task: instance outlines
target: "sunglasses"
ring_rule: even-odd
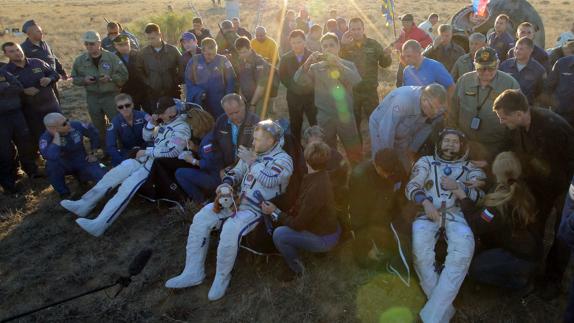
[[[117,109],[121,110],[125,108],[131,108],[133,107],[133,103],[128,103],[123,105],[119,105],[118,104]]]
[[[95,46],[96,44],[96,42],[84,42],[84,45],[87,46]]]

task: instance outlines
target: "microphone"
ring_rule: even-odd
[[[128,272],[129,272],[130,277],[138,275],[144,268],[147,264],[152,254],[152,250],[150,249],[145,249],[138,253],[138,254],[131,263],[130,263]]]

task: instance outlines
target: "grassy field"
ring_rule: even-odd
[[[280,257],[262,258],[241,251],[227,296],[219,302],[208,303],[207,294],[214,272],[215,254],[212,248],[207,261],[208,276],[203,286],[176,292],[163,288],[164,281],[180,272],[185,258],[185,243],[194,208],[189,204],[185,214],[135,198],[128,209],[103,237],[96,239],[83,232],[74,222],[74,217],[59,206],[57,195],[45,181],[30,182],[26,178],[20,182],[27,192],[19,199],[0,198],[0,319],[25,310],[112,282],[121,274],[125,274],[130,261],[142,248],[152,248],[154,253],[147,267],[119,297],[112,299],[113,292],[95,294],[39,313],[21,321],[40,322],[374,322],[412,322],[425,300],[416,280],[408,288],[384,270],[363,270],[353,264],[348,243],[344,244],[325,257],[306,256],[307,276],[293,283],[279,283],[274,276],[285,266]],[[132,31],[153,16],[172,10],[176,13],[193,15],[187,1],[115,0],[92,1],[70,0],[1,0],[0,28],[19,28],[26,19],[34,19],[43,26],[48,41],[69,72],[75,56],[82,52],[81,34],[90,28],[105,34],[105,18],[118,21]],[[551,302],[543,302],[535,296],[522,300],[489,288],[478,288],[466,282],[454,305],[459,309],[454,322],[559,322],[564,306],[564,297]],[[346,17],[360,15],[371,20],[366,32],[386,45],[393,39],[393,30],[385,27],[379,12],[380,3],[375,0],[310,0],[288,2],[288,9],[298,9],[303,4],[310,9],[313,21],[322,24],[329,10],[333,8]],[[551,45],[559,33],[572,24],[562,18],[574,16],[572,1],[531,1],[545,21],[547,46]],[[439,13],[441,22],[448,22],[453,14],[470,1],[451,0],[435,1],[398,1],[397,13],[413,12],[419,22],[431,11]],[[63,110],[73,118],[88,120],[84,91],[68,82],[61,82]],[[263,12],[263,23],[274,38],[277,33],[282,1],[267,0]],[[210,0],[193,1],[211,30],[224,15],[222,8],[212,8]],[[259,0],[249,0],[242,3],[242,21],[252,31]],[[393,87],[396,68],[394,63],[392,68],[381,72],[380,93],[384,94]],[[275,115],[285,115],[286,105],[283,98],[277,101]],[[3,36],[0,42],[12,40],[23,41],[23,37]]]

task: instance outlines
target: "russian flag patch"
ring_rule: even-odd
[[[481,214],[481,218],[485,221],[489,223],[491,223],[494,217],[494,216],[491,212],[486,209],[485,208]]]
[[[212,144],[208,144],[208,145],[203,146],[203,149],[205,153],[209,153],[213,151],[213,149]]]

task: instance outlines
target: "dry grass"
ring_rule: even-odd
[[[180,272],[185,256],[185,243],[193,212],[189,207],[185,216],[135,198],[129,208],[103,237],[96,239],[84,233],[74,222],[74,218],[59,207],[56,195],[45,181],[32,184],[22,179],[27,194],[19,199],[0,198],[0,318],[114,281],[120,274],[124,274],[131,259],[143,248],[152,248],[155,252],[149,264],[135,282],[116,299],[100,293],[37,314],[22,321],[55,322],[317,322],[410,322],[425,301],[416,280],[409,289],[382,270],[362,270],[351,262],[349,246],[345,244],[326,257],[306,256],[308,274],[303,279],[289,284],[278,283],[274,277],[284,266],[282,259],[273,256],[267,264],[264,259],[241,252],[228,294],[222,301],[209,303],[206,296],[214,273],[215,255],[212,248],[208,258],[206,283],[200,287],[174,292],[163,287],[164,281]],[[20,28],[24,20],[34,18],[44,27],[47,39],[68,70],[75,56],[83,50],[80,38],[83,31],[93,29],[105,33],[104,17],[118,21],[129,27],[138,25],[138,21],[164,12],[170,4],[176,13],[192,14],[185,1],[113,0],[92,2],[77,0],[3,0],[0,15],[0,26]],[[563,299],[545,304],[533,297],[524,304],[513,298],[491,289],[477,290],[466,282],[455,304],[459,310],[455,322],[557,322],[565,305]],[[545,19],[548,44],[571,23],[558,18],[573,16],[574,10],[567,1],[531,1]],[[443,22],[469,1],[444,0],[439,2],[423,0],[419,1],[397,1],[398,14],[411,10],[419,21],[430,11],[438,12]],[[328,10],[334,8],[349,17],[357,14],[353,1],[308,0],[289,2],[289,7],[295,9],[303,3],[310,8],[313,20],[321,23]],[[72,87],[69,82],[62,82],[64,111],[72,117],[87,120],[85,97],[82,89]],[[385,27],[379,13],[379,2],[375,0],[356,0],[364,15],[371,19],[380,32],[369,27],[366,31],[386,45],[391,39],[393,32]],[[268,0],[262,18],[271,35],[276,35],[281,1]],[[210,0],[193,1],[211,29],[223,16],[223,10],[211,7]],[[243,0],[242,22],[252,31],[258,0]],[[394,88],[395,67],[383,72],[379,91],[382,95]],[[276,101],[276,115],[286,115],[284,99]],[[23,39],[3,37],[0,42]]]

